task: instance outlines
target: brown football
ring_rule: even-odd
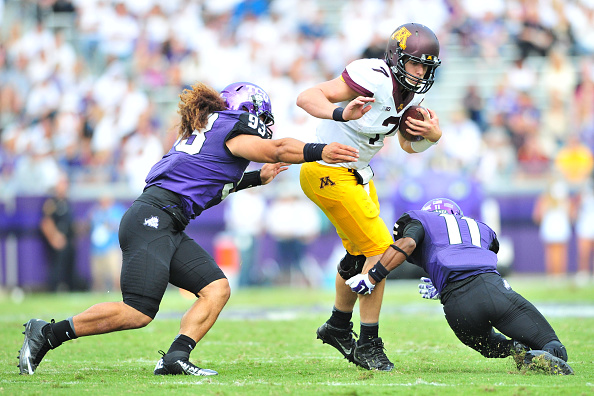
[[[400,119],[399,130],[401,135],[407,140],[413,142],[422,140],[423,138],[422,136],[412,135],[406,131],[407,127],[405,120],[409,117],[420,120],[424,120],[423,114],[417,110],[428,112],[425,108],[421,106],[417,106],[413,105],[406,109]]]

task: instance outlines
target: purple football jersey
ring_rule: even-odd
[[[158,186],[176,193],[181,197],[184,213],[188,219],[192,219],[199,215],[202,211],[220,203],[240,181],[250,161],[243,158],[234,156],[225,145],[226,141],[240,134],[249,134],[266,138],[272,137],[263,122],[254,115],[243,111],[227,111],[214,112],[210,115],[208,123],[204,130],[196,131],[187,139],[178,139],[168,153],[158,162],[154,165],[147,176],[145,189],[151,186]]]
[[[480,273],[493,272],[497,273],[497,255],[488,248],[496,237],[495,232],[485,224],[470,217],[417,210],[408,212],[404,215],[421,222],[425,232],[425,236],[421,244],[416,247],[408,261],[423,268],[428,274],[437,290],[441,293],[446,284],[463,279]]]

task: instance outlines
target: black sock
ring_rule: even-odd
[[[189,355],[191,351],[195,348],[196,342],[191,338],[187,336],[182,334],[178,334],[171,345],[167,353],[176,352],[183,352]]]
[[[351,320],[352,316],[352,312],[344,312],[339,310],[335,307],[333,307],[332,315],[328,321],[329,324],[335,327],[343,329],[349,328],[349,324]]]
[[[375,338],[378,338],[379,330],[379,323],[375,323],[371,324],[367,323],[363,323],[361,322],[360,332],[361,332],[359,340],[361,344],[370,341]]]
[[[68,319],[58,322],[48,324],[49,328],[60,345],[63,342],[77,338],[77,337],[71,325],[70,321]]]

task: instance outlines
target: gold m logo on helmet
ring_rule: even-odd
[[[393,41],[394,39],[398,41],[399,45],[402,50],[405,50],[407,46],[406,45],[407,38],[413,34],[405,27],[402,27],[402,28],[393,33],[392,37]]]

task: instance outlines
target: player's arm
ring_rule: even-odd
[[[370,294],[373,290],[376,284],[384,280],[392,270],[396,268],[409,258],[419,243],[423,241],[425,232],[421,223],[417,220],[411,220],[405,225],[402,237],[396,239],[395,243],[391,245],[383,254],[381,260],[377,262],[373,268],[366,274],[362,273],[355,276],[344,282],[350,287],[352,291],[361,294]],[[408,217],[406,214],[399,221]]]
[[[421,222],[417,220],[411,220],[405,227],[401,238],[398,238],[384,253],[380,261],[369,271],[370,279],[372,283],[376,283],[385,277],[390,272],[402,264],[413,252],[419,243],[423,241],[425,233]],[[379,276],[374,276],[376,272]],[[380,276],[385,273],[385,276]]]
[[[346,84],[342,77],[337,78],[318,84],[313,87],[307,89],[299,94],[296,104],[310,114],[315,117],[323,119],[333,119],[336,121],[347,121],[361,118],[365,113],[372,108],[367,104],[376,100],[371,97],[361,96]],[[344,102],[349,101],[348,105],[343,110],[334,103]]]
[[[264,185],[269,183],[280,173],[288,169],[288,163],[268,163],[264,164],[260,170],[255,171],[245,172],[242,178],[235,188],[230,191],[235,192],[248,188]]]
[[[359,156],[358,150],[350,146],[334,142],[326,145],[313,143],[305,143],[296,139],[290,138],[286,138],[274,140],[263,139],[259,136],[244,134],[234,137],[226,142],[227,147],[233,155],[247,159],[254,162],[265,163],[276,163],[281,162],[295,164],[306,162],[322,160],[330,164],[346,162],[356,162]]]

